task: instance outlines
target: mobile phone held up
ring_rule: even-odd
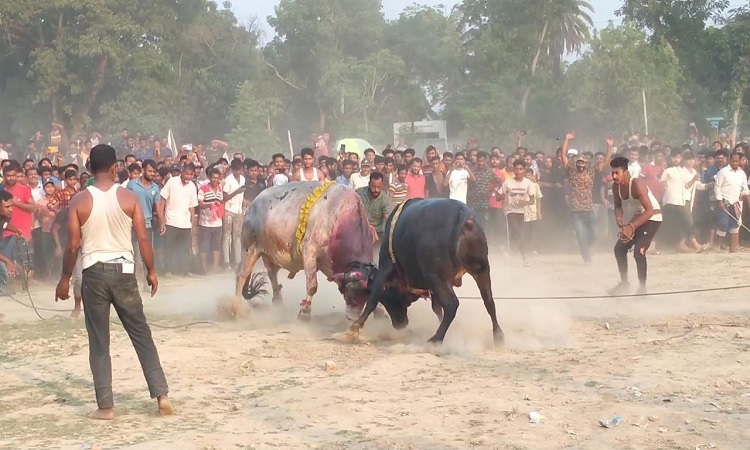
[[[346,146],[345,144],[341,144],[339,149],[339,153],[340,155],[344,155],[346,152]]]

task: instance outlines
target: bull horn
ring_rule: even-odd
[[[343,273],[337,273],[333,275],[333,277],[329,280],[334,281],[337,283],[343,283],[345,278],[345,274]]]

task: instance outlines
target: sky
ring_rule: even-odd
[[[266,18],[274,13],[274,9],[279,0],[232,0],[232,8],[240,23],[248,23],[250,18],[256,17],[261,21],[265,35],[261,41],[266,42],[272,38],[272,29],[267,25]],[[596,29],[605,28],[610,20],[618,22],[614,13],[622,5],[622,0],[591,0],[590,2],[594,8],[593,21]],[[387,19],[395,19],[407,7],[415,3],[429,5],[453,5],[459,0],[423,0],[419,1],[411,0],[382,0],[384,14]]]

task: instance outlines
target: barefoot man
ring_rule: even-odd
[[[641,295],[646,294],[647,268],[646,252],[661,224],[662,220],[660,205],[646,184],[644,178],[633,178],[628,171],[629,159],[618,155],[609,163],[612,169],[613,185],[614,212],[617,224],[620,229],[619,237],[614,249],[615,256],[621,279],[620,283],[614,288],[609,291],[610,295],[624,294],[629,288],[627,254],[629,249],[633,247],[639,283],[637,294]],[[624,204],[629,204],[630,210],[634,211],[634,216],[626,224],[623,219],[623,208]]]
[[[103,144],[92,148],[89,162],[96,182],[72,199],[70,206],[67,246],[64,253],[62,274],[56,290],[56,301],[69,299],[70,280],[80,248],[82,265],[82,292],[85,323],[89,338],[89,359],[93,376],[98,409],[90,415],[95,419],[109,420],[114,419],[109,324],[110,308],[113,304],[117,314],[132,342],[142,367],[152,398],[157,398],[159,415],[169,415],[173,413],[168,397],[168,386],[144,312],[135,274],[131,228],[135,233],[147,272],[147,281],[153,297],[157,290],[158,283],[155,271],[151,243],[146,233],[144,214],[137,195],[117,185],[116,156],[114,148]]]

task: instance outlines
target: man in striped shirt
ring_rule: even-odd
[[[408,187],[406,182],[406,178],[408,170],[404,164],[397,167],[397,176],[389,186],[389,194],[391,202],[391,207],[394,208],[408,199]]]

